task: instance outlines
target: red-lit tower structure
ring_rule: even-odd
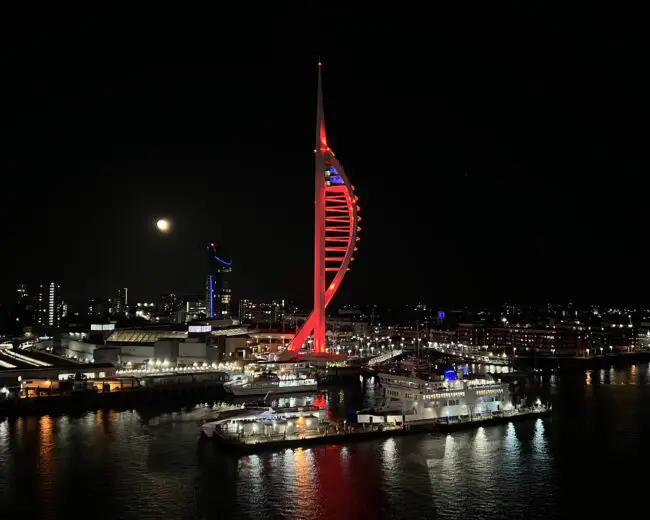
[[[312,335],[313,339],[313,351],[317,354],[326,355],[326,308],[339,287],[354,258],[354,253],[357,249],[360,216],[357,202],[358,198],[343,168],[328,144],[323,107],[322,90],[321,63],[318,62],[317,116],[315,158],[315,216],[314,239],[314,309],[287,348],[287,353],[297,353]]]

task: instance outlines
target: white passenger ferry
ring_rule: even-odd
[[[509,412],[513,407],[508,385],[491,379],[461,379],[448,380],[439,375],[439,379],[428,380],[415,376],[398,375],[390,373],[379,373],[378,377],[385,391],[385,409],[401,415],[404,421],[473,419],[486,415],[496,415],[503,412]],[[358,416],[359,422],[371,422],[365,413]]]
[[[318,387],[317,382],[314,378],[294,374],[277,376],[273,374],[251,378],[245,377],[241,379],[224,383],[224,390],[236,396],[266,395],[269,392],[274,394],[287,393],[296,393],[317,391]]]

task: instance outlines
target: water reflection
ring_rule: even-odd
[[[502,463],[500,473],[507,475],[517,474],[521,470],[520,466],[525,459],[522,450],[522,445],[517,436],[517,429],[511,421],[506,427],[503,441],[502,456]],[[515,479],[511,484],[515,492],[519,492],[521,487],[519,479]]]
[[[54,443],[53,436],[54,422],[50,416],[44,416],[40,418],[38,426],[39,430],[39,436],[38,469],[37,468],[39,493],[42,498],[42,515],[47,518],[55,518],[57,515],[57,508],[58,494],[56,489],[57,475],[57,468],[53,460]]]
[[[475,471],[473,477],[475,491],[481,496],[489,496],[492,485],[490,481],[496,460],[493,455],[485,427],[479,427],[473,440],[472,453],[472,460]],[[486,501],[484,507],[489,510],[496,507],[492,501]]]
[[[389,480],[394,474],[397,468],[397,455],[396,442],[394,438],[389,438],[383,442],[382,452],[383,450],[382,465],[385,473],[385,477]]]
[[[504,452],[506,459],[511,460],[519,454],[521,448],[521,444],[516,435],[516,431],[515,426],[511,421],[506,428],[506,433],[504,439]]]
[[[443,454],[440,466],[433,464],[435,460],[430,460],[430,482],[433,496],[434,496],[438,510],[447,511],[452,514],[456,513],[460,513],[459,508],[460,504],[454,499],[454,495],[448,491],[463,485],[464,476],[460,467],[459,452],[461,441],[456,440],[452,435],[447,435],[443,441]]]
[[[597,384],[602,385],[645,385],[650,384],[649,364],[638,365],[633,364],[625,367],[617,367],[613,365],[606,368],[600,368],[596,370],[590,370],[588,369],[584,371],[585,380],[585,385],[590,385],[594,384],[594,373],[597,378]],[[569,380],[573,377],[571,371],[560,375],[559,380],[563,378]]]
[[[487,441],[485,433],[485,428],[481,425],[477,430],[477,432],[474,441],[474,448],[476,452],[482,456],[485,456],[487,453]]]
[[[365,460],[366,450],[371,446],[353,445],[347,447],[336,445],[313,448],[314,471],[318,473],[318,486],[312,490],[311,506],[314,511],[319,513],[315,518],[341,519],[350,518],[363,518],[377,506],[378,498],[377,494],[381,486],[383,473],[378,472],[377,464],[379,457],[372,457],[376,464],[358,464],[360,459]]]
[[[533,450],[535,455],[539,458],[546,458],[548,454],[547,453],[547,448],[545,436],[545,429],[543,420],[539,418],[535,421],[535,425],[533,441]]]
[[[2,420],[0,423],[0,453],[8,449],[7,443],[9,436],[9,420]]]
[[[313,510],[311,503],[311,499],[317,488],[317,474],[314,467],[312,450],[305,450],[298,448],[294,454],[294,458],[296,469],[295,476],[295,483],[294,494],[298,502],[298,518],[308,518]]]
[[[259,497],[263,492],[262,479],[263,479],[262,472],[262,462],[258,454],[249,455],[247,462],[248,472],[248,480],[251,486],[250,490],[255,497]]]
[[[458,447],[455,442],[454,438],[451,434],[445,435],[444,446],[444,451],[442,468],[444,473],[450,474],[451,472],[445,470],[451,470],[454,464],[455,464]]]
[[[93,517],[166,519],[213,518],[301,518],[320,520],[359,518],[479,518],[486,520],[509,518],[567,517],[584,506],[584,497],[574,491],[583,468],[618,468],[621,460],[634,460],[642,467],[650,463],[644,444],[650,425],[650,407],[645,405],[650,375],[647,364],[603,371],[603,386],[598,385],[600,371],[589,371],[558,371],[553,391],[555,409],[553,418],[485,428],[446,435],[424,435],[338,446],[327,446],[235,457],[208,443],[197,444],[197,423],[211,407],[200,406],[164,413],[104,410],[73,417],[26,418],[0,422],[0,503],[4,511],[20,510],[23,518],[77,518],[94,511]],[[355,379],[348,388],[329,388],[324,399],[330,412],[344,418],[347,409],[372,402],[381,391],[366,382],[360,391]],[[621,479],[619,473],[610,470],[598,472],[599,485],[613,492],[636,485],[637,480]],[[609,387],[607,381],[636,381],[644,387]]]

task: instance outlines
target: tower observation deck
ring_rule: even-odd
[[[319,61],[318,68],[317,114],[316,128],[315,163],[314,265],[314,308],[302,327],[290,343],[283,357],[295,356],[312,335],[314,354],[327,356],[326,332],[326,309],[339,287],[353,260],[359,239],[360,223],[358,198],[343,168],[328,143],[325,125],[322,90],[322,66]]]

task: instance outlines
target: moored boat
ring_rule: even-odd
[[[402,375],[390,373],[379,373],[378,377],[384,389],[385,397],[384,408],[391,412],[361,411],[357,414],[359,422],[415,422],[422,421],[471,420],[485,416],[494,416],[515,411],[507,384],[487,378],[475,378],[463,379],[461,374],[457,380],[457,374],[448,372],[445,377],[433,376],[429,379],[415,375]]]
[[[236,396],[265,395],[269,393],[278,394],[285,393],[316,392],[318,388],[317,382],[314,378],[301,375],[284,375],[278,376],[274,374],[268,374],[253,379],[245,378],[235,381],[230,381],[224,384],[224,390]]]

